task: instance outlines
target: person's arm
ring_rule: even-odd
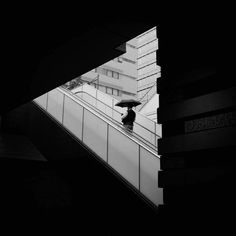
[[[121,119],[123,123],[123,120],[127,117],[128,113],[126,112],[121,114]]]
[[[136,118],[136,113],[134,111],[134,122]]]

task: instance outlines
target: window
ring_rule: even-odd
[[[117,89],[113,89],[113,95],[118,96],[118,90]]]
[[[108,94],[112,94],[112,88],[106,87],[106,93]]]
[[[108,70],[107,69],[106,74],[107,76],[117,79],[119,79],[119,73],[114,71]]]
[[[112,71],[108,70],[107,69],[107,74],[106,72],[107,76],[112,77]]]
[[[113,70],[113,76],[112,77],[116,79],[119,79],[119,73],[118,72],[114,72]]]
[[[101,86],[107,91],[103,91],[106,92],[108,94],[116,96],[121,96],[121,91],[120,90],[108,87],[105,87]]]

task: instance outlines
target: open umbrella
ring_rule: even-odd
[[[124,99],[119,102],[115,104],[115,106],[124,107],[135,107],[141,104],[142,103],[138,101],[133,99]]]

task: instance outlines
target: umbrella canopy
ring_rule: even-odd
[[[135,107],[141,104],[142,103],[138,101],[133,99],[124,99],[119,102],[115,104],[115,106],[124,107]]]

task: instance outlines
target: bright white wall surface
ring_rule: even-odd
[[[141,55],[146,54],[150,52],[158,49],[158,40],[156,39],[153,41],[151,41],[144,45],[140,47],[139,46],[138,54],[139,56],[143,56]]]
[[[153,28],[145,32],[137,37],[138,41],[137,44],[138,42],[138,46],[140,46],[146,43],[147,42],[154,40],[156,37],[156,27]]]
[[[151,62],[156,61],[156,52],[154,52],[156,51],[152,52],[149,54],[139,58],[138,61],[138,68],[145,66],[146,64],[150,64]]]
[[[154,111],[156,112],[158,107],[159,107],[159,94],[155,94],[141,110],[140,113],[144,114]]]
[[[142,110],[142,113],[145,114],[146,110],[151,111],[155,110],[159,104],[159,100],[156,99],[155,95],[151,102],[149,100],[153,95],[153,94],[157,92],[150,88],[155,85],[156,79],[160,77],[160,67],[156,63],[156,53],[158,49],[158,41],[156,31],[156,27],[155,27],[147,31],[137,37],[138,41],[137,45],[138,47],[138,85],[137,83],[138,98],[144,102],[149,101],[144,107],[145,111]]]
[[[136,61],[137,59],[137,52],[136,48],[132,48],[127,45],[126,48],[127,48],[127,52],[120,57],[124,57],[131,60]]]
[[[126,49],[126,53],[122,54],[118,59],[109,61],[102,65],[100,65],[96,72],[93,70],[82,75],[83,79],[90,81],[97,77],[99,74],[99,83],[100,85],[99,90],[103,91],[120,100],[128,98],[133,98],[137,93],[137,79],[138,75],[137,68],[137,54],[138,50],[136,47],[137,43],[137,39],[135,38],[127,42]],[[112,75],[112,71],[119,73],[119,78],[113,78],[118,75]],[[110,88],[114,88],[114,91],[110,92]]]
[[[156,64],[155,62],[139,69],[138,71],[138,75],[141,76],[148,73],[148,72],[153,71],[157,69]]]

